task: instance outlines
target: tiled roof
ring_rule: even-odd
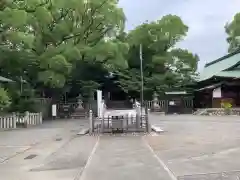
[[[13,80],[0,76],[0,82],[15,82]]]
[[[240,63],[240,51],[237,51],[237,52],[230,54],[212,62],[205,65],[205,67],[201,73],[199,78],[198,81],[203,81],[211,78],[215,76],[218,77],[240,77],[240,70],[229,70],[232,68],[236,66]]]

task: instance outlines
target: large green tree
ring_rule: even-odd
[[[119,84],[126,92],[136,96],[138,95],[141,88],[139,48],[141,43],[142,47],[143,66],[144,76],[145,97],[151,98],[154,91],[160,94],[165,91],[183,88],[185,85],[194,80],[194,76],[197,70],[198,56],[186,50],[176,48],[176,44],[186,36],[188,28],[178,16],[168,15],[155,22],[142,24],[128,34],[127,39],[130,45],[129,55],[127,56],[129,66],[129,70],[121,70],[117,72],[119,79]]]
[[[142,45],[143,49],[143,62],[145,93],[151,95],[155,90],[159,93],[164,91],[182,86],[192,81],[197,67],[198,56],[182,49],[176,48],[176,44],[186,36],[188,28],[178,16],[168,15],[155,22],[145,23],[128,33],[123,32],[124,28],[125,18],[122,9],[117,6],[118,0],[5,0],[0,2],[0,74],[11,78],[18,82],[24,79],[28,83],[26,87],[31,87],[36,90],[54,95],[68,93],[75,97],[80,93],[88,99],[92,96],[95,89],[100,88],[112,89],[108,86],[116,85],[131,96],[139,94],[141,84],[140,81],[139,46]],[[115,74],[114,79],[110,75],[111,73]]]
[[[123,54],[128,51],[128,44],[124,42],[118,41],[115,37],[123,31],[125,18],[122,9],[117,6],[118,0],[20,0],[3,0],[0,5],[0,49],[2,74],[6,74],[15,79],[22,77],[34,86],[42,84],[43,87],[69,89],[69,87],[64,87],[71,82],[75,82],[73,78],[90,80],[76,75],[80,65],[93,64],[97,63],[102,68],[110,70],[116,67],[127,67]]]
[[[232,21],[231,22],[226,24],[225,29],[228,36],[227,39],[228,44],[229,42],[229,52],[233,52],[238,49],[240,48],[240,13],[237,13],[234,17]]]

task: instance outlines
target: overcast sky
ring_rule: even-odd
[[[126,29],[130,30],[147,20],[151,21],[159,19],[164,15],[171,14],[177,15],[181,17],[185,24],[189,26],[189,31],[187,36],[184,41],[180,45],[181,47],[186,48],[192,52],[197,53],[200,57],[199,69],[202,69],[205,63],[216,59],[226,54],[227,52],[226,34],[224,28],[225,24],[230,21],[237,12],[240,12],[240,0],[120,0],[120,6],[123,7],[127,20]]]

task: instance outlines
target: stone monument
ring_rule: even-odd
[[[73,117],[71,118],[77,118],[81,119],[79,118],[84,118],[86,117],[86,113],[84,108],[83,105],[82,97],[80,94],[77,98],[77,102],[75,106],[74,111],[71,116]]]
[[[83,109],[83,103],[81,95],[79,95],[77,101],[77,105],[78,103],[77,109]]]

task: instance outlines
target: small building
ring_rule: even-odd
[[[165,110],[165,113],[168,114],[176,114],[174,113],[181,114],[191,114],[193,110],[193,97],[192,93],[185,91],[173,91],[169,92],[165,92],[165,97],[167,102],[167,106]]]
[[[240,107],[240,50],[235,52],[227,55],[216,60],[206,64],[203,70],[200,74],[198,81],[194,86],[195,91],[194,98],[194,108],[220,108],[223,102],[227,102],[231,103],[232,107]]]
[[[146,105],[149,110],[156,112],[163,112],[166,114],[191,114],[193,111],[193,93],[189,91],[167,91],[169,92],[164,92],[164,95],[160,97],[160,99],[156,97],[153,98],[153,101],[149,101]]]

